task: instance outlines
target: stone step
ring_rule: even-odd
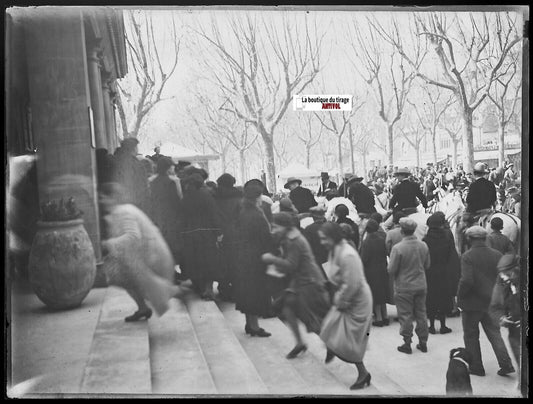
[[[285,359],[298,373],[307,385],[306,390],[299,393],[314,396],[327,395],[337,395],[342,396],[358,394],[348,389],[351,384],[341,382],[323,363],[326,352],[325,347],[322,347],[322,354],[319,359],[309,351],[300,354],[297,358],[289,360]],[[294,347],[295,343],[294,337],[288,327],[281,321],[277,318],[259,320],[262,328],[272,333],[271,339],[276,346],[280,356],[284,358],[287,353]],[[307,333],[302,326],[301,331],[303,339],[309,346],[308,342],[313,335]]]
[[[216,394],[216,389],[198,341],[186,306],[181,300],[171,298],[169,311],[159,318],[152,317],[149,321],[150,360],[152,383],[152,393],[157,394],[187,395],[192,394]]]
[[[218,394],[234,394],[265,395],[268,391],[258,373],[219,309],[213,301],[204,301],[194,296],[187,296],[186,303],[196,335],[211,373]]]
[[[261,378],[271,394],[282,395],[300,395],[308,390],[308,385],[280,351],[274,342],[269,338],[265,338],[251,337],[244,332],[245,315],[235,309],[234,303],[219,302],[218,306],[222,312],[227,322],[257,370]]]
[[[135,302],[123,289],[108,287],[101,309],[100,316],[94,335],[87,363],[85,367],[80,389],[80,393],[151,394],[151,386],[148,327],[147,321],[143,321],[128,323],[124,321],[125,317],[137,310]]]

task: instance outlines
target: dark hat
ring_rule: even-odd
[[[231,174],[227,173],[223,173],[217,180],[217,184],[222,187],[231,188],[236,182],[236,180]]]
[[[499,217],[495,217],[490,221],[491,225],[491,229],[492,228],[496,230],[500,230],[503,229],[503,220]]]
[[[356,175],[352,175],[348,180],[348,184],[349,184],[353,182],[362,181],[364,178],[360,176]]]
[[[328,172],[321,172],[321,178],[329,178],[329,176]]]
[[[405,167],[404,168],[400,168],[394,172],[394,176],[401,175],[407,175],[407,176],[411,175],[411,173],[409,169]]]
[[[171,158],[170,157],[162,156],[164,157],[160,157],[157,161],[157,172],[161,174],[166,172],[169,168],[173,166],[174,164]]]
[[[485,239],[487,236],[487,232],[483,227],[476,225],[468,228],[465,233],[467,237],[473,238],[476,239]]]
[[[377,231],[379,229],[379,225],[377,221],[373,219],[369,219],[367,222],[366,226],[366,230],[368,233],[372,233]]]
[[[499,271],[503,271],[512,269],[517,268],[519,268],[520,262],[519,256],[512,254],[504,254],[500,259],[497,265],[498,272]]]
[[[335,207],[334,211],[337,215],[345,217],[348,216],[349,212],[349,210],[347,206],[343,204],[339,204]]]
[[[259,180],[254,179],[247,181],[244,185],[243,190],[244,198],[251,200],[256,199],[263,194],[263,183]]]
[[[347,180],[353,176],[353,173],[345,173],[344,176],[345,179]]]
[[[278,225],[280,226],[287,227],[294,227],[294,216],[287,212],[280,212],[273,215],[273,222]]]
[[[399,224],[402,230],[413,231],[416,229],[417,225],[417,223],[413,220],[407,217],[404,217],[399,220]]]
[[[444,215],[443,215],[435,213],[428,218],[426,223],[429,228],[436,228],[440,227],[444,225],[445,221]]]
[[[301,185],[302,181],[299,179],[295,177],[289,177],[285,185],[284,186],[285,189],[288,189],[290,184],[296,182],[298,182],[299,185]]]
[[[510,195],[517,194],[515,193],[519,192],[518,188],[514,186],[512,186],[507,189],[508,194]]]

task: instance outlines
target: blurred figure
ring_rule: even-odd
[[[274,221],[272,231],[281,241],[282,256],[278,257],[270,253],[262,254],[262,260],[267,264],[273,264],[278,271],[287,275],[289,279],[289,286],[283,291],[276,304],[285,320],[288,324],[296,340],[296,346],[286,355],[287,359],[294,359],[299,353],[304,352],[307,348],[302,339],[299,328],[298,319],[306,326],[308,332],[319,333],[322,321],[330,307],[328,295],[325,285],[326,279],[316,262],[310,246],[306,239],[294,225],[293,217],[288,212],[281,212],[274,215]]]
[[[290,190],[289,197],[293,203],[299,213],[308,213],[310,208],[317,205],[317,203],[311,191],[308,189],[301,186],[302,182],[299,178],[290,177],[284,187],[284,188]]]
[[[222,277],[218,284],[219,297],[224,300],[229,301],[233,301],[233,287],[237,263],[237,221],[243,196],[242,191],[234,187],[236,180],[231,174],[223,173],[217,180],[218,186],[215,193],[215,199],[220,217],[220,223],[223,237],[220,246],[222,254],[222,262],[219,264],[224,267]]]
[[[401,228],[399,224],[400,219],[408,216],[401,211],[397,211],[393,213],[393,218],[392,222],[394,227],[388,231],[386,235],[386,239],[385,241],[387,253],[389,257],[393,246],[400,242],[402,240],[403,236],[401,232]]]
[[[245,332],[251,336],[268,337],[272,335],[259,326],[258,316],[268,316],[270,307],[270,292],[267,286],[266,264],[261,259],[262,255],[274,249],[269,224],[261,207],[262,200],[263,184],[258,180],[251,180],[244,184],[244,197],[237,221],[236,233],[238,245],[237,268],[234,287],[236,304],[235,308],[246,315]]]
[[[326,222],[319,232],[322,244],[330,251],[329,270],[328,277],[336,289],[333,300],[333,305],[323,321],[320,336],[327,348],[326,363],[330,362],[336,356],[347,363],[354,363],[358,371],[358,378],[350,389],[361,389],[370,384],[371,376],[364,365],[363,360],[367,345],[372,318],[372,293],[366,281],[362,263],[358,253],[344,240],[340,226],[336,223]]]
[[[217,185],[218,184],[213,181],[207,181],[206,180],[205,185],[212,196],[214,196],[216,195]]]
[[[374,318],[376,319],[372,324],[379,327],[389,324],[386,304],[389,299],[388,295],[389,291],[389,279],[387,271],[387,255],[385,243],[385,237],[379,234],[379,224],[373,219],[369,219],[366,228],[367,237],[363,240],[360,251],[362,261],[364,269],[365,276],[372,292]]]
[[[106,213],[105,219],[108,225],[110,237],[102,242],[103,252],[107,254],[104,259],[104,270],[109,284],[123,287],[138,305],[138,311],[124,319],[128,322],[151,318],[152,310],[146,305],[147,300],[159,316],[163,315],[168,310],[168,300],[180,292],[180,288],[172,284],[174,277],[174,262],[170,251],[158,229],[142,211],[132,204],[125,203],[124,192],[121,186],[115,183],[102,184],[100,196],[100,202]]]
[[[181,208],[181,204],[177,188],[175,182],[171,179],[169,173],[174,170],[172,160],[168,157],[162,157],[157,160],[157,175],[150,183],[150,190],[153,222],[158,226],[173,255],[175,263],[179,263],[181,247],[180,235],[181,231],[181,220],[179,212]]]
[[[289,198],[282,198],[279,202],[279,212],[285,212],[290,214],[293,221],[295,227],[300,228],[300,221],[298,215],[298,211],[292,202]]]
[[[310,212],[314,222],[305,228],[302,233],[307,239],[310,245],[314,255],[316,261],[321,267],[328,259],[328,252],[322,244],[321,245],[319,234],[319,229],[321,228],[322,224],[326,222],[325,215],[326,211],[324,207],[319,205],[310,209]]]

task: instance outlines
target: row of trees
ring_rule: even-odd
[[[250,11],[227,14],[211,14],[211,18],[187,26],[187,39],[194,50],[199,73],[188,89],[196,102],[184,112],[200,135],[202,143],[221,156],[223,169],[230,150],[237,152],[241,179],[246,179],[247,160],[261,159],[269,180],[269,188],[275,189],[276,167],[286,162],[296,146],[301,149],[309,166],[313,149],[319,148],[324,156],[334,141],[339,174],[349,167],[355,171],[354,155],[361,155],[365,172],[367,167],[366,157],[372,148],[386,146],[388,164],[395,162],[394,140],[401,136],[412,146],[419,161],[421,140],[428,138],[432,148],[433,161],[437,161],[437,133],[444,130],[452,140],[456,162],[458,145],[462,142],[464,168],[469,171],[473,163],[473,115],[490,102],[498,110],[500,158],[503,162],[506,127],[516,114],[521,86],[521,16],[515,13],[397,13],[387,15],[353,13],[343,22],[344,42],[339,44],[350,64],[350,70],[365,84],[351,90],[355,100],[351,112],[293,113],[290,107],[295,94],[312,93],[331,94],[332,81],[320,76],[329,63],[339,63],[338,58],[331,58],[333,47],[328,36],[329,25],[324,23],[325,16],[286,12],[272,13]],[[139,136],[145,118],[163,98],[164,90],[180,59],[180,39],[173,16],[164,42],[155,34],[150,12],[125,11],[131,77],[129,87],[122,85],[118,106],[124,136]],[[335,86],[348,83],[344,77],[339,77]],[[347,148],[350,162],[343,161]],[[375,121],[382,121],[383,131]]]

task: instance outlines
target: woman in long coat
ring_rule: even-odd
[[[427,233],[423,240],[428,246],[430,255],[430,268],[426,271],[427,291],[426,305],[427,313],[430,323],[429,332],[435,335],[436,331],[434,325],[436,317],[441,323],[440,333],[445,334],[453,331],[446,326],[446,314],[452,310],[453,304],[455,277],[454,275],[458,270],[460,263],[454,242],[449,233],[444,227],[444,221],[441,214],[433,214],[428,218],[427,223],[429,228]]]
[[[366,279],[371,289],[373,298],[375,320],[372,324],[380,327],[389,323],[386,304],[389,299],[389,279],[387,269],[387,252],[385,243],[385,239],[379,231],[379,224],[373,219],[369,219],[366,226],[366,236],[363,241],[360,251]]]
[[[320,337],[325,343],[328,350],[326,358],[326,364],[336,356],[349,363],[354,363],[358,370],[358,378],[350,389],[360,389],[370,384],[371,376],[364,365],[363,360],[368,341],[372,318],[372,293],[365,278],[362,262],[357,251],[344,240],[339,224],[329,222],[324,224],[319,232],[322,244],[330,251],[330,255],[328,277],[337,289],[334,296],[333,305],[323,321]]]
[[[269,224],[261,207],[263,186],[259,180],[250,180],[243,186],[244,197],[237,221],[236,234],[238,251],[237,258],[237,269],[234,282],[236,309],[245,314],[246,318],[245,332],[252,336],[267,337],[271,335],[258,325],[258,316],[268,316],[270,307],[270,291],[267,285],[266,264],[262,262],[261,256],[273,249],[273,244]]]
[[[303,341],[299,329],[298,320],[305,324],[308,332],[319,333],[323,318],[328,313],[330,306],[328,293],[325,286],[326,278],[316,262],[309,243],[295,225],[293,216],[287,212],[281,212],[273,215],[273,233],[281,239],[281,249],[284,254],[280,257],[268,252],[262,256],[263,262],[274,265],[279,272],[289,277],[289,284],[280,297],[279,304],[283,317],[288,324],[296,339],[296,345],[287,355],[287,359],[293,359],[301,352],[305,351],[307,347]]]
[[[184,185],[184,197],[182,201],[183,237],[183,259],[181,265],[186,277],[191,279],[195,290],[199,293],[204,300],[213,300],[213,282],[219,278],[219,253],[217,242],[222,234],[216,204],[213,197],[204,185],[204,181],[199,173],[194,173],[183,179]]]
[[[222,271],[222,277],[218,284],[219,297],[225,300],[233,301],[233,286],[236,268],[237,254],[236,226],[243,195],[242,191],[234,187],[235,179],[232,175],[224,172],[217,180],[218,187],[215,192],[215,199],[218,209],[223,237],[221,245],[222,258],[220,265],[224,267]]]
[[[151,208],[153,222],[158,226],[173,255],[175,263],[179,263],[180,246],[180,242],[179,238],[181,229],[179,213],[180,207],[180,200],[175,181],[170,178],[169,171],[173,169],[173,163],[171,158],[162,156],[157,161],[157,176],[150,181]]]

